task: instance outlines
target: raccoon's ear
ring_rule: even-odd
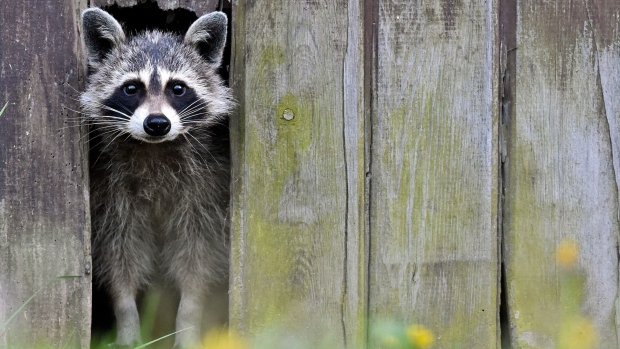
[[[188,30],[184,39],[184,43],[194,47],[208,63],[219,65],[221,60],[226,41],[227,31],[227,16],[222,12],[215,11],[202,16],[195,21]]]
[[[125,41],[125,35],[121,26],[110,14],[98,8],[89,8],[82,13],[82,30],[89,63],[94,64],[99,63],[109,54],[111,50]]]

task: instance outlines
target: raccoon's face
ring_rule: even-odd
[[[217,122],[228,113],[231,104],[228,90],[222,86],[222,81],[215,71],[220,63],[226,36],[226,16],[220,12],[211,13],[200,18],[191,26],[184,38],[160,32],[146,32],[127,41],[119,23],[107,13],[99,9],[89,9],[83,13],[83,32],[88,55],[90,75],[88,85],[81,99],[83,112],[102,136],[109,141],[131,138],[150,143],[159,143],[174,140],[180,136],[191,135],[192,130],[207,127]]]

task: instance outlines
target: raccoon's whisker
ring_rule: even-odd
[[[65,110],[66,109],[75,113],[79,113],[78,114],[82,113],[81,111],[75,110],[68,107],[64,105],[62,106]]]
[[[81,124],[86,123],[87,120],[83,118],[65,118],[64,121],[67,122],[75,123],[79,123]]]
[[[67,95],[67,97],[71,100],[78,102],[81,102],[81,99],[79,98],[77,98],[73,96]]]
[[[79,94],[81,92],[79,91],[71,85],[69,84],[63,84],[63,86],[65,86],[69,87],[75,92]]]
[[[99,155],[92,165],[93,166],[95,166],[96,165],[98,161],[105,152],[105,151],[109,146],[113,142],[108,142],[104,148],[102,149],[101,150]],[[118,132],[118,136],[117,134],[113,139],[113,140],[117,138],[124,133],[122,130],[114,130],[110,132],[110,134],[114,134],[114,132]],[[90,148],[95,148],[105,141],[105,139],[101,139],[97,144]]]
[[[121,107],[127,111],[128,113],[132,114],[132,112],[127,108],[123,105],[113,100],[112,100],[115,104]],[[97,101],[91,101],[96,104],[100,107],[105,108],[112,108],[108,106]],[[82,102],[81,99],[70,97],[72,99],[76,101],[81,103]],[[119,113],[126,115],[114,109],[112,110]]]
[[[128,118],[131,116],[120,111],[102,103],[96,101],[92,101],[93,103],[102,108],[105,109],[118,113]],[[121,105],[124,109],[125,109],[131,114],[132,114],[127,108]],[[119,104],[119,105],[121,104],[117,103],[115,104]],[[90,115],[92,115],[91,113]]]
[[[194,125],[208,127],[208,126],[212,126],[213,124],[207,121],[203,120],[181,120],[181,122],[185,125]]]
[[[207,147],[206,147],[194,136],[189,132],[186,133],[186,134],[192,137],[208,154],[214,159],[216,164],[220,167],[221,167],[221,164],[218,162],[216,157],[209,151]],[[190,143],[191,145],[191,142]]]
[[[110,121],[111,120],[117,122],[115,121],[121,122],[125,122],[128,120],[123,118],[115,116],[108,116],[104,115],[102,116],[94,115],[88,119],[90,122],[97,121],[97,119],[106,119],[106,121]]]
[[[101,136],[105,135],[106,136],[112,134],[114,134],[115,131],[117,132],[121,132],[122,131],[115,130],[109,130],[111,131],[107,131],[99,135],[101,135]],[[92,148],[90,149],[95,148],[101,144],[106,140],[102,139],[98,142],[98,143],[90,147]]]
[[[205,106],[209,104],[209,101],[204,100],[200,99],[198,99],[192,103],[182,110],[179,114],[182,114],[187,113],[188,110],[194,110],[201,107]]]
[[[193,132],[194,134],[201,135],[205,135],[210,136],[210,137],[215,135],[215,133],[205,128],[193,128],[195,129],[184,131],[187,132]],[[182,124],[185,126],[191,126],[193,125]],[[202,126],[204,126],[203,124]]]
[[[77,127],[81,127],[84,125],[80,124],[73,124],[69,125],[66,125],[62,127],[57,128],[56,131],[62,131],[70,129],[73,129]]]
[[[120,128],[121,124],[117,122],[111,121],[98,121],[96,122],[92,122],[88,124],[91,126],[116,126]]]
[[[202,122],[204,122],[204,116],[209,115],[207,116],[211,116],[212,115],[207,112],[206,112],[203,110],[196,110],[196,111],[182,115],[180,115],[179,119],[182,121],[197,121],[192,119],[195,116],[202,116],[199,121]]]
[[[72,120],[68,121],[70,122],[64,123],[66,124],[58,129],[69,129],[71,128],[84,126],[86,124],[83,122],[70,121]]]
[[[66,125],[60,128],[61,129],[67,129],[75,127],[88,126],[98,126],[96,127],[103,126],[118,126],[119,124],[118,122],[105,120],[95,121],[89,120],[88,122],[84,122]]]
[[[92,119],[94,118],[95,119],[100,117],[103,118],[114,118],[119,120],[126,121],[126,119],[122,117],[115,115],[109,115],[91,114],[87,114],[88,117]]]
[[[88,133],[93,132],[102,131],[101,134],[102,135],[106,134],[110,129],[115,129],[119,131],[124,132],[117,126],[119,125],[105,125],[107,126],[96,127],[98,128],[94,129]]]
[[[86,119],[87,122],[90,123],[104,122],[115,123],[119,124],[124,123],[127,121],[126,119],[114,116],[101,116],[101,117],[93,115],[93,116]]]
[[[205,167],[209,173],[209,174],[213,174],[212,173],[211,169],[207,162],[197,150],[192,143],[187,137],[187,133],[182,133],[183,137],[186,139],[187,143],[190,147],[194,153],[200,157]]]
[[[198,99],[192,103],[179,112],[179,115],[181,115],[185,112],[191,107],[197,103],[202,102],[200,101],[202,100]]]
[[[114,100],[111,101],[115,103],[115,105],[119,106],[129,113],[129,114],[133,114],[132,111],[127,108],[127,107],[120,103]]]
[[[206,113],[200,108],[198,109],[193,111],[189,111],[189,112],[182,115],[179,115],[179,119],[182,121],[189,120],[193,117],[196,116],[205,115]]]
[[[181,118],[187,117],[187,115],[195,112],[208,105],[209,103],[210,102],[197,100],[184,109],[180,112],[179,113],[179,118],[183,119]],[[197,103],[197,102],[201,102],[196,105],[193,105]]]
[[[115,140],[119,137],[124,134],[126,134],[126,132],[121,130],[118,130],[118,135],[114,136],[108,143],[101,151],[103,153],[110,145],[114,143]]]
[[[197,115],[202,115],[207,114],[202,110],[198,109],[198,110],[193,111],[190,113],[185,114],[180,116],[179,118],[182,120],[185,120]]]
[[[103,132],[100,132],[99,135],[102,136],[107,135],[114,132],[115,131],[117,131],[116,128],[109,127],[112,129],[109,129]],[[84,140],[85,138],[98,131],[100,130],[93,130],[91,131],[90,131],[81,137],[80,136],[80,141]]]
[[[123,142],[126,142],[131,136],[131,134],[127,133],[127,138],[126,136],[123,140]]]
[[[73,122],[81,124],[88,124],[94,122],[92,121],[100,118],[103,119],[110,119],[125,122],[128,120],[117,116],[109,115],[84,114],[85,117],[65,118],[66,121]]]
[[[202,132],[206,132],[213,135],[212,128],[217,126],[221,124],[206,121],[198,120],[185,120],[187,121],[182,121],[182,125],[184,126],[193,127],[192,129],[193,131]]]
[[[98,126],[98,127],[93,129],[92,131],[102,131],[110,129],[116,129],[120,131],[122,131],[117,125],[111,124],[113,125],[104,125]]]
[[[206,124],[205,120],[202,119],[201,113],[195,113],[197,114],[190,115],[184,118],[180,119],[181,122],[191,124],[189,123],[200,124]],[[198,116],[198,118],[192,118],[196,116]]]
[[[132,117],[131,116],[120,111],[109,106],[102,104],[101,103],[101,107],[110,111],[112,111],[120,114],[128,118]]]

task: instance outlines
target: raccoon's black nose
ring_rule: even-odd
[[[146,133],[151,136],[163,136],[167,134],[170,130],[171,126],[170,120],[162,114],[152,114],[144,119],[143,127]]]

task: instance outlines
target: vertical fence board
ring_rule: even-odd
[[[9,102],[0,123],[0,347],[33,348],[36,342],[49,343],[59,347],[88,347],[90,335],[90,245],[87,182],[84,145],[80,140],[80,128],[70,118],[77,119],[78,114],[68,109],[78,110],[77,94],[82,76],[81,47],[77,29],[79,14],[87,2],[76,0],[48,0],[28,2],[0,2],[0,105]],[[42,291],[3,329],[3,325],[35,291]],[[55,277],[68,275],[79,277],[46,283]]]
[[[391,0],[380,2],[377,57],[376,108],[373,115],[370,251],[370,317],[400,317],[407,321],[425,324],[438,335],[436,347],[493,348],[497,346],[498,276],[497,206],[498,156],[497,149],[498,119],[497,1],[414,1]]]
[[[620,78],[620,2],[613,0],[601,0],[597,1],[588,1],[589,17],[593,24],[596,48],[596,56],[598,64],[598,73],[600,80],[601,95],[604,103],[604,112],[609,127],[614,174],[615,186],[615,202],[620,196]],[[615,320],[615,329],[618,342],[616,347],[620,347],[620,295],[616,295]],[[606,250],[612,254],[617,251],[618,246]],[[612,286],[608,284],[609,290],[613,292]],[[612,236],[611,243],[615,241]],[[613,332],[608,335],[613,337]],[[618,226],[615,231],[618,232]]]
[[[512,343],[517,348],[555,348],[559,343],[559,331],[569,329],[571,320],[564,315],[568,304],[561,301],[583,292],[580,310],[592,321],[598,332],[600,348],[617,348],[614,305],[618,287],[618,188],[612,159],[618,164],[618,101],[620,97],[618,79],[619,52],[618,41],[619,4],[614,1],[519,1],[517,7],[516,89],[514,113],[510,117],[507,132],[508,149],[506,187],[505,241],[506,280]],[[556,261],[556,249],[560,242],[574,240],[579,245],[578,269],[584,284],[577,283],[577,290],[566,289],[567,275]],[[580,331],[588,331],[582,325]]]
[[[365,270],[364,215],[364,161],[363,64],[360,1],[301,2],[290,0],[281,2],[247,1],[233,3],[234,27],[232,87],[239,102],[238,111],[231,123],[235,164],[233,169],[232,224],[231,326],[251,335],[268,326],[279,324],[309,339],[321,340],[311,328],[319,327],[332,332],[338,344],[354,342],[364,338]]]

